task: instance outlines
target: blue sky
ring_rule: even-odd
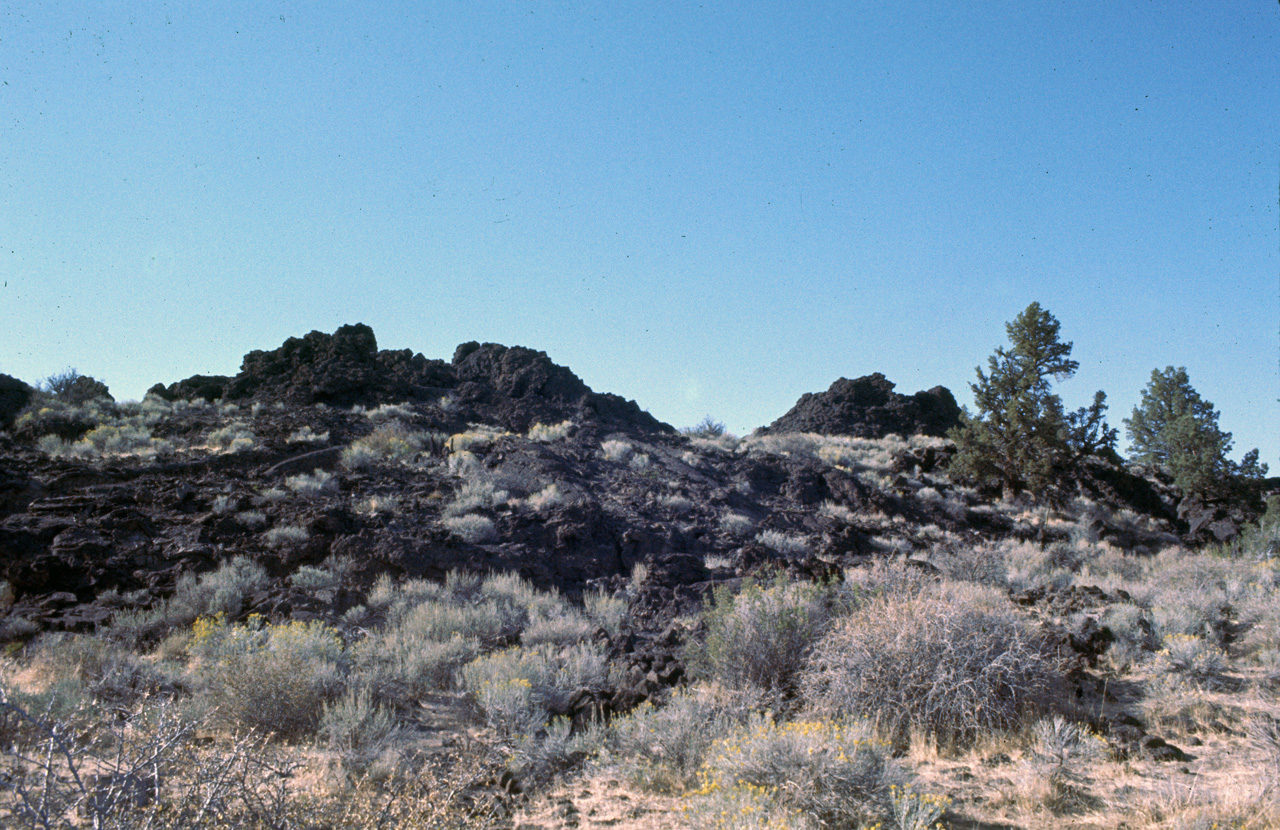
[[[1057,316],[1081,369],[1058,389],[1071,408],[1106,390],[1114,426],[1129,414],[1154,367],[1184,366],[1243,450],[1256,446],[1280,470],[1280,5],[1262,2],[561,3],[336,3],[259,0],[252,3],[0,3],[0,370],[32,382],[71,365],[106,381],[119,399],[197,373],[235,374],[244,352],[355,321],[372,325],[381,345],[448,359],[457,343],[475,339],[543,349],[596,389],[631,397],[664,421],[688,426],[710,412],[740,434],[782,415],[802,393],[879,370],[908,393],[942,383],[968,403],[975,368],[1004,340],[1004,324],[1034,299]]]

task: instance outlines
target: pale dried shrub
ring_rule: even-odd
[[[606,688],[608,675],[607,657],[601,647],[593,643],[581,643],[567,648],[558,648],[545,644],[529,648],[513,648],[483,656],[462,667],[459,676],[462,687],[472,694],[487,722],[505,736],[532,733],[549,721],[552,716],[570,714],[572,704],[580,695],[597,693]]]
[[[540,423],[535,423],[530,429],[527,436],[531,441],[545,443],[562,440],[568,437],[575,424],[570,420],[566,420],[554,425],[547,425]]]
[[[263,535],[263,539],[266,545],[274,549],[283,549],[300,545],[309,540],[311,534],[305,527],[294,525],[285,525],[268,529]]]
[[[386,515],[391,516],[398,515],[401,511],[401,498],[391,494],[384,495],[371,495],[358,500],[353,505],[356,512],[372,516]]]
[[[167,607],[168,617],[176,624],[186,624],[205,614],[223,614],[233,617],[239,613],[246,597],[267,587],[270,581],[264,567],[245,556],[237,555],[214,570],[197,577],[190,573],[184,573],[177,581],[174,594]]]
[[[210,432],[207,439],[207,443],[214,448],[229,452],[241,452],[253,449],[257,442],[257,437],[247,425],[239,422],[235,422],[229,425]]]
[[[441,521],[449,531],[464,541],[470,544],[487,544],[499,539],[495,525],[489,518],[475,514],[469,514],[460,516],[446,517]]]
[[[489,446],[499,439],[512,434],[500,428],[481,424],[470,424],[467,431],[450,436],[446,443],[447,452],[454,453],[470,450],[472,448],[481,449]]]
[[[1088,794],[1089,772],[1110,755],[1105,741],[1085,728],[1060,716],[1037,721],[1031,732],[1032,744],[1025,760],[1029,776],[1028,787],[1034,800],[1055,814],[1073,813],[1097,805],[1100,801]]]
[[[244,527],[252,530],[261,529],[267,524],[267,517],[262,511],[256,510],[248,510],[239,512],[236,516],[236,520]]]
[[[783,556],[798,558],[804,557],[811,553],[808,542],[801,536],[789,534],[772,529],[760,532],[755,538],[763,546]]]
[[[369,688],[375,699],[406,707],[431,692],[453,689],[458,669],[480,656],[481,650],[480,640],[455,633],[442,639],[421,636],[411,628],[393,626],[354,644],[351,649],[351,659],[359,684]]]
[[[355,441],[343,451],[340,462],[344,468],[351,470],[365,470],[384,464],[404,463],[413,460],[427,445],[431,437],[426,433],[414,431],[398,421],[392,421],[379,426],[369,434]]]
[[[376,423],[400,419],[411,419],[415,413],[407,402],[397,404],[384,404],[364,413],[368,419]]]
[[[328,441],[330,433],[327,430],[322,433],[315,433],[310,425],[306,425],[293,432],[287,439],[287,443],[324,443]]]
[[[1171,673],[1201,687],[1213,688],[1221,684],[1223,676],[1229,665],[1226,653],[1214,643],[1208,642],[1202,637],[1184,634],[1172,634],[1164,637],[1162,649],[1156,653],[1153,662],[1157,669]]]
[[[547,511],[551,508],[565,503],[566,499],[557,484],[553,482],[527,498],[527,504],[533,509],[539,512]]]
[[[585,592],[583,598],[584,608],[587,615],[595,624],[601,628],[612,638],[618,635],[628,610],[628,605],[625,599],[613,596],[600,589]]]
[[[728,535],[740,538],[748,536],[755,530],[755,522],[748,517],[737,513],[728,512],[722,515],[719,520],[719,528]]]
[[[658,497],[658,503],[663,506],[679,512],[685,513],[693,511],[695,505],[692,500],[684,496],[677,494],[664,494]]]
[[[394,743],[401,731],[393,711],[377,701],[369,688],[348,688],[342,696],[324,703],[318,730],[330,749],[339,752],[348,769],[363,771],[390,746]]]
[[[521,634],[521,643],[527,647],[543,644],[549,644],[559,646],[575,644],[590,639],[597,631],[596,622],[568,609],[566,612],[555,616],[536,619],[531,621]]]
[[[452,517],[461,516],[479,510],[491,509],[505,503],[510,495],[506,490],[497,489],[492,482],[482,479],[465,481],[455,494],[454,499],[444,508],[444,515]]]
[[[635,451],[634,447],[631,443],[624,440],[607,440],[602,443],[601,448],[602,453],[605,459],[616,462],[625,463],[630,459]]]
[[[315,469],[312,473],[290,476],[285,479],[285,486],[290,490],[300,495],[311,497],[335,491],[337,490],[338,484],[333,475],[323,469]]]
[[[821,516],[848,524],[854,523],[855,518],[855,514],[849,507],[830,500],[824,500],[818,511]]]
[[[805,700],[818,712],[831,716],[854,716],[875,719],[881,730],[903,741],[914,728],[943,742],[968,743],[981,733],[1015,728],[1026,715],[1044,704],[1050,690],[1064,683],[1058,662],[1041,636],[1020,619],[1011,609],[976,601],[974,594],[936,588],[911,595],[879,595],[840,620],[817,646],[799,681]]]

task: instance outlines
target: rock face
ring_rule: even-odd
[[[258,401],[298,406],[318,404],[347,407],[439,400],[447,395],[460,426],[471,420],[499,424],[511,430],[526,431],[534,422],[552,423],[569,419],[594,422],[614,428],[673,433],[673,428],[654,419],[635,403],[610,394],[595,393],[568,368],[553,363],[545,353],[526,348],[471,342],[458,346],[451,362],[431,360],[407,350],[379,350],[373,330],[364,324],[342,326],[331,335],[316,331],[299,338],[289,338],[278,350],[249,352],[244,358],[240,373],[233,377],[197,375],[167,386],[158,383],[149,392],[168,400]]]
[[[13,422],[17,415],[27,404],[34,393],[33,388],[16,378],[0,373],[0,429],[7,429]]]
[[[805,393],[790,411],[759,432],[766,433],[809,432],[831,435],[845,435],[864,438],[881,438],[888,434],[942,436],[951,428],[959,425],[960,409],[949,390],[940,386],[908,396],[893,392],[895,385],[878,372],[855,380],[839,378],[825,393]]]

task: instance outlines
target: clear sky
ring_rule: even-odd
[[[71,365],[108,383],[119,400],[196,373],[235,374],[245,351],[275,348],[287,337],[361,321],[373,327],[381,345],[448,359],[457,343],[475,339],[543,349],[598,391],[617,392],[678,427],[712,414],[740,434],[782,415],[802,393],[879,370],[907,393],[942,383],[968,404],[974,371],[1005,338],[1004,325],[1034,299],[1057,316],[1081,369],[1057,388],[1071,408],[1105,389],[1118,427],[1156,367],[1187,366],[1193,385],[1222,412],[1221,426],[1280,473],[1280,8],[1273,0],[1002,2],[377,2],[42,2],[0,3],[0,371],[34,382]]]

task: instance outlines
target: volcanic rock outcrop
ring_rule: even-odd
[[[16,417],[31,399],[34,389],[19,379],[0,373],[0,428],[8,428],[13,422]]]
[[[889,434],[942,436],[960,423],[960,409],[950,391],[940,386],[908,396],[894,392],[895,385],[878,372],[855,380],[840,378],[824,393],[804,393],[792,409],[760,432],[765,433],[808,432],[830,435],[844,435],[863,438],[881,438]]]
[[[544,351],[472,342],[459,345],[450,363],[406,350],[379,350],[373,330],[365,324],[343,325],[331,335],[314,331],[300,338],[289,338],[278,350],[249,352],[235,377],[197,375],[167,386],[156,384],[148,392],[167,400],[256,401],[301,406],[320,404],[343,407],[433,401],[448,396],[457,418],[498,424],[522,432],[536,422],[550,423],[568,419],[586,419],[613,427],[670,432],[674,429],[656,420],[633,402],[612,394],[595,393],[568,368],[553,363]]]

